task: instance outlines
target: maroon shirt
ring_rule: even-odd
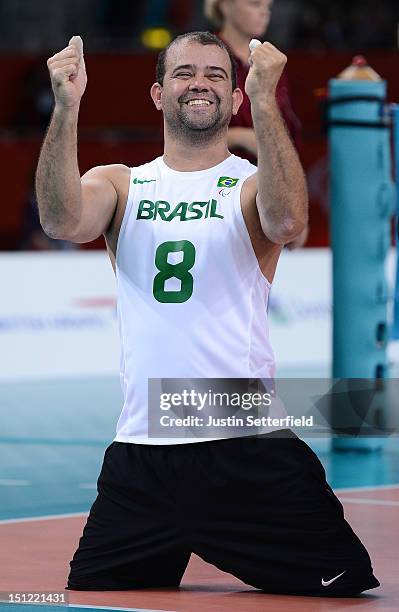
[[[298,151],[301,147],[301,125],[299,120],[292,108],[289,95],[289,84],[285,69],[276,88],[276,97],[278,105],[294,144]],[[250,67],[235,56],[237,64],[237,85],[242,90],[244,97],[243,102],[237,115],[232,117],[230,126],[235,127],[248,127],[253,128],[253,124],[251,112],[251,103],[245,91],[245,83]],[[233,152],[242,157],[247,159],[253,163],[256,162],[256,158],[247,151],[242,149]]]

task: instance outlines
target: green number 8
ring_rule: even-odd
[[[184,240],[179,241],[168,241],[158,246],[155,257],[155,265],[160,272],[155,276],[153,284],[153,295],[158,302],[165,303],[183,303],[191,298],[193,291],[193,276],[188,271],[194,267],[196,253],[194,245],[190,241]],[[171,278],[178,278],[181,282],[181,289],[178,291],[165,291],[165,282]],[[175,265],[168,262],[168,255],[173,252],[183,252],[183,260]]]

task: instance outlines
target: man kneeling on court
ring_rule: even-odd
[[[267,300],[281,250],[301,232],[307,223],[307,194],[303,172],[276,104],[275,90],[287,58],[268,42],[253,48],[246,90],[252,104],[253,121],[259,149],[258,168],[227,151],[227,132],[231,115],[237,113],[243,97],[236,85],[235,64],[226,46],[212,34],[197,32],[178,37],[158,58],[157,81],[151,88],[152,101],[164,117],[165,155],[133,169],[121,165],[97,166],[80,178],[77,157],[77,128],[79,107],[87,82],[81,38],[73,37],[67,47],[48,60],[56,105],[37,167],[37,191],[42,226],[49,236],[84,244],[103,234],[117,279],[119,325],[122,349],[121,370],[124,404],[114,441],[106,451],[98,485],[98,493],[72,562],[67,588],[81,590],[115,590],[178,586],[192,552],[248,584],[270,593],[309,594],[324,596],[353,595],[378,586],[367,551],[344,518],[342,506],[326,482],[324,471],[313,451],[290,430],[280,429],[261,436],[181,439],[150,437],[148,429],[148,378],[273,379],[275,366],[267,329]]]

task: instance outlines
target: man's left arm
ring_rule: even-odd
[[[308,217],[308,200],[305,176],[297,154],[286,128],[277,103],[275,94],[277,85],[287,60],[286,56],[269,43],[264,43],[251,52],[251,67],[246,83],[246,91],[251,101],[253,122],[258,145],[258,162],[256,203],[263,233],[273,243],[283,245],[292,241],[306,228]]]

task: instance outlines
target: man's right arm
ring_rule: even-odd
[[[116,184],[121,166],[106,166],[94,168],[80,178],[77,155],[77,129],[80,101],[85,89],[87,80],[81,38],[73,37],[65,49],[48,60],[48,64],[55,98],[55,110],[40,155],[36,177],[36,189],[41,223],[44,230],[50,237],[70,240],[76,242],[88,242],[98,237],[106,231],[114,214],[119,199]]]

